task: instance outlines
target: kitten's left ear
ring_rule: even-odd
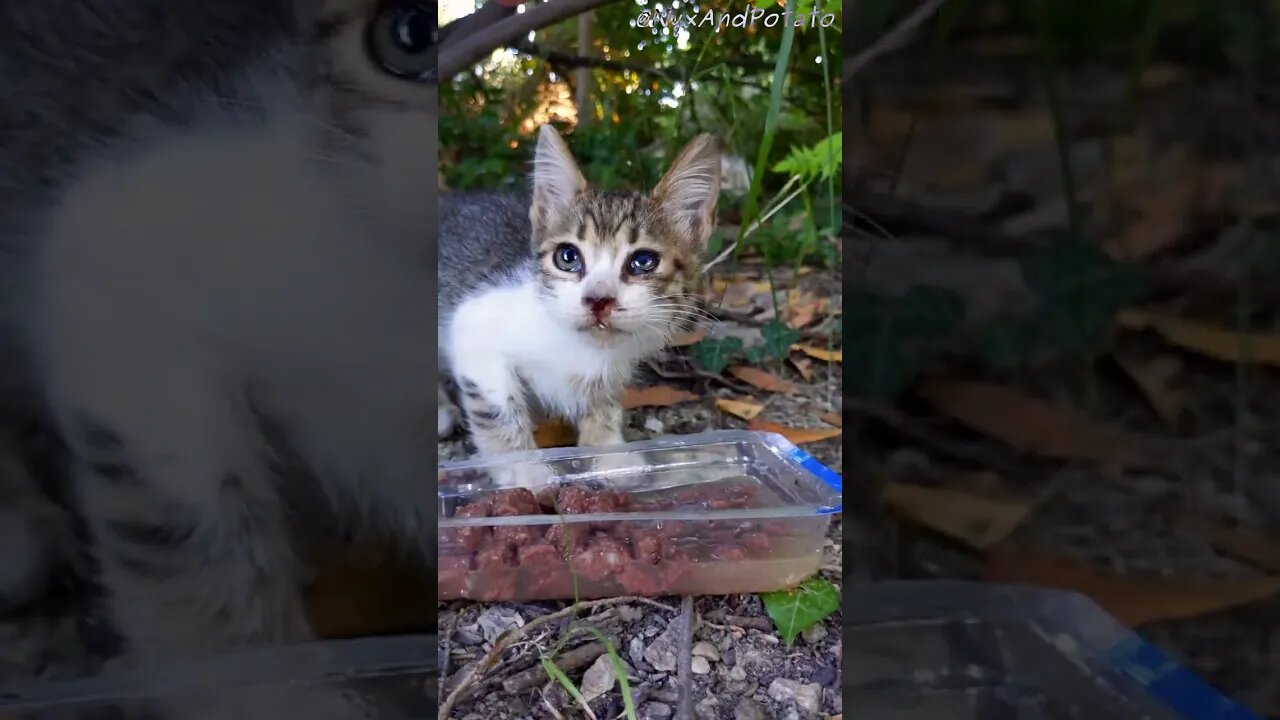
[[[540,127],[535,151],[530,216],[533,229],[535,247],[558,216],[571,208],[575,198],[586,189],[586,182],[564,141],[553,127],[548,124]]]
[[[714,227],[716,210],[720,187],[721,155],[717,139],[711,134],[701,134],[688,143],[675,158],[670,169],[654,190],[653,197],[682,234],[700,249],[706,244]]]

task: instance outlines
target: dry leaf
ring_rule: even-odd
[[[390,548],[360,546],[326,557],[315,580],[304,591],[304,601],[308,619],[318,635],[326,639],[361,637],[373,635],[425,632],[429,622],[423,609],[435,601],[435,584],[424,566],[404,563]]]
[[[925,384],[919,391],[940,413],[1026,453],[1057,459],[1094,460],[1110,464],[1128,465],[1137,462],[1141,457],[1134,440],[1092,427],[1082,420],[1071,416],[1046,402],[1032,398],[1012,389],[990,383],[936,381]]]
[[[1173,388],[1171,383],[1182,368],[1181,360],[1174,356],[1162,356],[1144,360],[1116,355],[1116,361],[1137,384],[1160,419],[1170,428],[1177,429],[1187,406],[1188,396],[1187,391]]]
[[[535,442],[539,448],[565,447],[576,445],[577,441],[577,433],[574,426],[560,419],[553,419],[540,424],[535,428],[534,435]]]
[[[881,495],[882,502],[899,514],[910,520],[978,549],[986,549],[1004,540],[1024,522],[1033,509],[1032,504],[1010,498],[998,499],[954,490],[899,483],[887,483]]]
[[[1127,577],[1102,573],[1076,561],[1002,545],[988,553],[983,572],[984,579],[993,582],[1015,583],[1076,591],[1088,596],[1125,625],[1134,626],[1160,621],[1196,617],[1255,602],[1280,592],[1280,577],[1261,576],[1243,580],[1183,581],[1167,579]]]
[[[801,358],[791,357],[790,362],[803,379],[808,382],[813,380],[812,360],[805,358]]]
[[[788,302],[788,312],[789,318],[786,323],[790,328],[799,329],[812,323],[826,306],[828,301],[824,298],[820,298],[807,294],[798,294]]]
[[[823,421],[836,427],[842,427],[842,419],[840,415],[829,413],[823,413],[818,417]]]
[[[795,384],[761,369],[748,366],[734,366],[727,369],[731,375],[757,388],[765,391],[789,394],[795,394],[798,390]]]
[[[1200,322],[1138,310],[1125,310],[1117,316],[1118,325],[1136,331],[1150,328],[1175,345],[1221,361],[1238,363],[1246,362],[1280,367],[1280,334],[1260,332],[1256,333],[1241,333]]]
[[[719,398],[715,401],[716,407],[722,411],[740,418],[749,421],[756,417],[763,409],[763,405],[753,403],[739,400]]]
[[[662,385],[643,388],[627,388],[623,393],[620,399],[622,407],[626,409],[631,409],[643,407],[665,407],[680,403],[699,399],[698,395],[690,392],[669,386]]]
[[[819,348],[807,345],[796,344],[791,346],[791,350],[798,351],[813,358],[826,362],[842,363],[842,349],[829,349]]]
[[[707,334],[707,330],[701,327],[691,331],[677,335],[669,342],[669,346],[674,347],[686,347],[697,343],[704,339]]]
[[[1261,570],[1274,573],[1280,573],[1280,539],[1255,530],[1231,527],[1222,523],[1200,518],[1187,518],[1186,523],[1207,540],[1214,547],[1225,554],[1243,561]]]
[[[747,426],[749,430],[776,433],[784,437],[796,445],[824,440],[840,436],[843,431],[839,428],[792,428],[768,421],[758,420],[752,420]]]

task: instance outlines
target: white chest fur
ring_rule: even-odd
[[[484,386],[504,383],[487,375],[514,373],[536,407],[569,419],[578,419],[592,405],[598,393],[618,394],[629,379],[638,362],[652,350],[633,337],[608,345],[553,318],[538,298],[533,282],[523,284],[487,290],[465,301],[458,307],[446,332],[446,357],[454,377],[466,376]]]

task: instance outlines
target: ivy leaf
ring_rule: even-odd
[[[1021,269],[1028,284],[1039,296],[1037,318],[1048,338],[1065,351],[1079,353],[1095,348],[1117,312],[1138,298],[1144,287],[1144,278],[1136,265],[1115,262],[1097,246],[1070,239],[1052,243],[1024,260]]]
[[[790,347],[798,341],[802,335],[799,331],[795,330],[778,320],[774,319],[765,324],[761,329],[761,334],[764,341],[761,359],[786,357],[789,353]]]
[[[1022,318],[1001,318],[994,321],[979,331],[977,339],[979,357],[989,368],[997,370],[1010,370],[1023,366],[1028,360],[1036,344],[1036,325]]]
[[[743,343],[740,338],[730,336],[721,338],[707,338],[693,345],[689,349],[692,357],[696,365],[707,372],[720,373],[730,364],[734,356],[743,351]]]
[[[918,354],[906,352],[900,344],[886,344],[869,351],[853,353],[845,362],[844,382],[846,390],[859,397],[875,400],[890,400],[907,388],[918,374],[921,364]]]
[[[964,319],[964,304],[960,297],[948,289],[919,285],[896,299],[862,292],[846,299],[842,322],[848,324],[851,335],[847,343],[860,349],[848,362],[854,367],[845,377],[853,391],[860,396],[875,399],[891,399],[911,383],[939,338],[956,329]]]
[[[839,607],[839,593],[835,586],[825,579],[814,577],[791,589],[761,594],[761,598],[769,615],[781,634],[786,644],[790,646],[798,634],[835,612]]]

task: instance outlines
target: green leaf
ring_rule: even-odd
[[[992,322],[978,332],[977,340],[979,357],[989,368],[997,370],[1009,370],[1021,367],[1027,362],[1035,346],[1036,335],[1035,326],[1024,319],[1010,318],[1001,318]]]
[[[944,336],[957,328],[964,320],[964,304],[960,297],[947,289],[927,286],[917,286],[898,298],[879,296],[864,292],[857,292],[846,298],[841,324],[848,327],[847,343],[860,349],[846,360],[846,384],[858,396],[876,399],[891,399],[909,385],[921,369],[928,354]]]
[[[797,587],[792,589],[761,594],[761,598],[769,615],[789,647],[797,635],[830,615],[839,608],[839,594],[837,588],[829,581],[817,577],[807,580]]]
[[[908,387],[919,372],[921,364],[918,352],[907,353],[899,344],[883,344],[872,350],[853,353],[845,359],[844,388],[858,397],[876,400],[891,400]]]
[[[788,156],[774,165],[771,169],[776,172],[799,176],[805,180],[813,180],[833,175],[840,170],[842,159],[842,132],[837,132],[810,147],[794,147]]]
[[[1095,349],[1118,311],[1139,297],[1144,287],[1144,277],[1136,265],[1115,262],[1097,246],[1068,238],[1050,244],[1023,260],[1022,271],[1028,284],[1038,295],[1036,318],[1048,339],[1066,352],[1081,353]]]
[[[789,327],[775,318],[761,327],[761,334],[764,341],[762,348],[762,359],[787,357],[791,346],[801,338],[801,333]]]
[[[591,714],[590,705],[580,691],[572,681],[550,658],[543,656],[540,660],[541,665],[549,678],[554,680],[560,684],[568,693],[587,713]]]
[[[688,349],[696,365],[707,372],[720,373],[729,365],[735,355],[743,351],[743,342],[740,338],[731,336],[720,338],[707,338],[695,344]]]

